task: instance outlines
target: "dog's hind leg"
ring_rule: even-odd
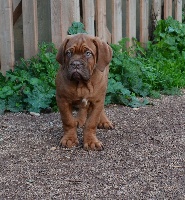
[[[105,113],[105,112],[104,108],[101,113],[100,118],[98,125],[98,128],[103,129],[101,128],[108,129],[113,129],[114,127],[112,123],[108,118]]]
[[[84,98],[83,100],[82,98],[82,103],[80,105],[78,113],[76,117],[77,125],[78,128],[83,127],[86,121],[88,112],[89,106],[90,105],[88,101]]]
[[[80,107],[76,118],[77,126],[78,127],[80,128],[83,127],[86,121],[87,117],[87,108],[83,108],[83,106],[81,109]]]

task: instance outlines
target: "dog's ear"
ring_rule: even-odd
[[[65,39],[60,47],[56,56],[56,60],[62,65],[64,66],[65,64],[65,54],[66,46],[69,41],[71,37],[71,36],[68,35]]]
[[[96,47],[97,55],[96,66],[99,70],[103,72],[105,68],[110,62],[112,58],[112,50],[110,46],[99,38],[97,37],[95,37],[93,41]]]

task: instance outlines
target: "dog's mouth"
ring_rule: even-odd
[[[76,61],[74,61],[69,64],[68,73],[68,78],[73,81],[88,81],[90,78],[90,73],[88,69],[86,64],[82,62]]]
[[[83,77],[78,70],[74,70],[74,72],[72,72],[71,76],[71,80],[75,80],[78,81],[83,80]]]
[[[90,77],[88,72],[84,73],[81,72],[77,70],[76,70],[73,72],[72,73],[70,77],[70,80],[79,81],[85,81],[85,82],[89,80],[90,78]]]

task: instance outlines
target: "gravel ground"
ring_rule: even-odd
[[[102,151],[84,151],[82,147],[82,129],[78,130],[81,143],[78,148],[68,149],[59,148],[58,143],[63,133],[59,113],[43,114],[39,116],[33,116],[29,114],[21,113],[14,114],[9,112],[0,117],[0,200],[4,200],[8,199],[17,200],[27,199],[32,200],[51,200],[55,199],[60,200],[66,199],[67,200],[119,199],[130,200],[130,199],[155,200],[185,200],[185,95],[179,97],[175,96],[164,97],[159,100],[152,100],[153,106],[142,107],[138,109],[134,109],[122,106],[111,106],[106,108],[106,112],[115,125],[115,130],[97,130],[98,137],[104,144],[105,149]]]

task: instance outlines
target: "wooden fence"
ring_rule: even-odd
[[[50,0],[51,26],[51,40],[56,46],[57,49],[66,36],[69,27],[73,21],[80,21],[84,23],[86,31],[90,34],[95,35],[110,43],[117,43],[123,36],[123,13],[126,13],[126,37],[133,38],[131,37],[136,37],[136,9],[139,10],[139,22],[140,26],[139,35],[140,35],[139,40],[144,44],[148,41],[149,29],[149,21],[152,16],[154,23],[162,17],[166,18],[172,15],[172,10],[175,11],[174,18],[182,22],[182,0],[150,0],[125,0],[125,7],[122,5],[124,0]],[[29,58],[37,53],[38,49],[38,35],[37,0],[0,0],[0,48],[1,72],[5,75],[6,71],[14,68],[15,57],[14,54],[14,31],[13,27],[17,20],[22,14],[23,20],[23,38],[24,58]],[[107,14],[111,20],[111,31],[107,27]],[[111,13],[106,13],[106,4],[108,1],[111,8]],[[152,1],[152,9],[148,6]],[[139,7],[137,5],[139,1]]]

